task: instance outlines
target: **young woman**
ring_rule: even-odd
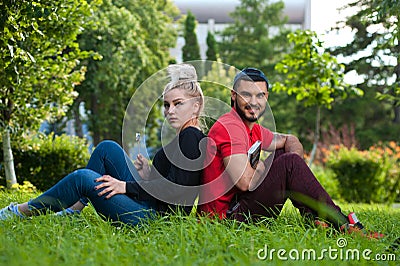
[[[200,178],[203,161],[201,157],[201,141],[205,136],[200,129],[199,117],[204,105],[203,93],[197,80],[197,75],[194,67],[187,64],[169,65],[171,80],[166,86],[163,93],[164,107],[164,115],[171,127],[176,130],[176,136],[171,142],[156,153],[151,168],[145,157],[139,154],[136,160],[133,164],[119,144],[112,141],[102,141],[93,152],[86,168],[74,171],[61,180],[51,188],[36,198],[21,204],[12,204],[0,210],[0,221],[16,216],[23,217],[41,214],[45,209],[60,213],[69,213],[80,212],[85,205],[85,199],[89,200],[99,214],[108,220],[134,225],[144,218],[149,218],[158,212],[163,213],[176,210],[180,206],[184,212],[190,212],[196,196],[197,187],[200,183]],[[187,161],[191,162],[188,167],[185,166]]]

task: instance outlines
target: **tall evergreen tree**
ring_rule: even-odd
[[[206,54],[207,58],[206,59],[210,61],[217,61],[218,57],[219,59],[218,51],[218,47],[214,34],[209,31],[208,30],[206,41],[207,45],[207,49]]]
[[[387,43],[382,43],[382,49],[388,46],[391,47],[395,44],[399,45],[400,35],[400,22],[399,18],[400,10],[400,2],[395,0],[376,0],[368,3],[368,7],[364,10],[367,14],[367,19],[375,21],[381,21],[381,23],[387,30],[391,31],[391,35],[386,35],[390,39],[385,39]],[[396,76],[396,80],[390,85],[388,83],[388,88],[383,92],[377,92],[377,98],[381,100],[386,100],[392,103],[395,109],[394,112],[394,123],[400,124],[400,59],[398,55],[397,57],[397,65],[394,69],[394,76]],[[397,50],[397,55],[399,51],[400,49]]]
[[[196,29],[196,19],[194,15],[189,11],[188,12],[186,18],[184,22],[184,34],[185,44],[182,48],[182,58],[184,62],[187,61],[197,60],[201,59],[200,54],[200,48],[197,40],[197,36],[195,31]]]
[[[400,133],[400,107],[398,103],[398,96],[400,72],[400,46],[398,45],[399,37],[399,23],[397,15],[392,10],[399,10],[399,3],[395,9],[396,1],[386,0],[370,1],[372,0],[362,0],[349,4],[349,7],[358,7],[358,12],[346,20],[344,26],[350,27],[354,33],[354,39],[348,44],[342,47],[334,47],[331,52],[335,55],[341,55],[350,62],[346,64],[346,73],[353,71],[361,77],[362,81],[357,86],[365,91],[365,97],[352,103],[353,115],[353,119],[357,121],[356,126],[356,134],[362,141],[362,147],[370,145],[379,140],[397,140]],[[384,95],[390,95],[390,101],[382,102],[376,99],[377,94]],[[343,107],[342,115],[348,117],[347,107]]]

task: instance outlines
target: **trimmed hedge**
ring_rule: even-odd
[[[392,203],[398,199],[400,192],[400,166],[399,168],[400,149],[393,141],[386,145],[381,144],[379,147],[372,147],[368,150],[362,151],[352,148],[341,147],[337,150],[330,153],[326,165],[329,168],[333,170],[339,183],[339,189],[342,198],[348,202],[385,203]]]
[[[65,135],[55,136],[51,134],[48,136],[41,134],[30,138],[26,138],[17,143],[12,143],[15,170],[17,177],[17,182],[21,185],[24,181],[28,181],[42,191],[46,190],[52,186],[69,173],[77,169],[85,167],[90,156],[88,146],[85,139],[77,138],[79,137]],[[6,186],[5,176],[3,157],[2,151],[0,154],[0,185]]]

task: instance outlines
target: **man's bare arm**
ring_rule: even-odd
[[[274,133],[274,137],[270,146],[269,146],[267,150],[270,151],[283,148],[286,152],[290,152],[298,154],[299,156],[303,158],[304,152],[302,144],[296,136],[290,134]]]
[[[256,169],[253,169],[249,163],[247,154],[235,154],[224,158],[224,162],[225,168],[227,172],[238,189],[245,191],[252,190],[256,187],[259,182],[259,180],[265,176],[265,166],[263,162],[259,161]],[[271,144],[267,150],[270,151],[283,148],[286,152],[290,152],[298,154],[299,156],[303,158],[303,147],[302,145],[296,136],[288,134],[274,133],[274,137]]]
[[[224,162],[225,168],[231,179],[234,183],[237,188],[243,191],[253,190],[254,186],[258,185],[259,179],[263,177],[265,173],[265,167],[263,162],[259,161],[256,169],[253,169],[250,164],[248,158],[246,154],[235,154],[224,158]]]

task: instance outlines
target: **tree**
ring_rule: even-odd
[[[82,32],[82,25],[86,24],[86,19],[92,11],[91,5],[95,5],[97,1],[92,1],[90,6],[85,0],[75,1],[64,0],[56,1],[47,0],[33,1],[19,1],[5,0],[0,3],[2,12],[0,22],[2,33],[0,39],[0,63],[3,67],[0,74],[0,89],[1,93],[0,100],[0,125],[3,142],[3,149],[6,173],[7,186],[10,187],[17,182],[14,170],[12,152],[10,142],[10,132],[17,134],[26,131],[35,131],[43,120],[63,115],[75,96],[74,87],[83,80],[85,67],[79,66],[80,60],[89,56],[89,52],[82,52],[77,42],[77,36]]]
[[[274,2],[270,4],[268,0],[241,0],[240,4],[230,16],[233,18],[234,22],[222,31],[220,35],[222,39],[218,44],[222,61],[239,69],[250,66],[255,66],[263,70],[271,80],[275,80],[274,75],[274,65],[281,59],[283,55],[289,48],[286,36],[291,30],[286,25],[287,19],[283,14],[284,3],[281,1]]]
[[[77,89],[80,94],[74,104],[75,121],[80,121],[79,106],[84,105],[89,129],[93,137],[94,146],[98,144],[102,139],[113,139],[121,144],[121,130],[126,107],[136,88],[153,73],[167,66],[170,59],[169,48],[176,44],[177,33],[173,26],[173,19],[178,11],[169,1],[131,0],[116,1],[105,0],[96,13],[90,18],[97,27],[87,27],[79,39],[82,49],[97,51],[103,59],[99,60],[90,59],[86,61],[87,69],[86,80]],[[139,101],[136,105],[144,105]],[[153,125],[158,126],[154,121]]]
[[[196,28],[196,20],[194,15],[189,11],[188,12],[186,18],[184,22],[184,34],[185,44],[182,48],[182,58],[184,62],[188,61],[197,60],[201,59],[200,54],[200,50],[195,30]]]
[[[294,44],[292,52],[284,56],[284,59],[275,66],[277,71],[286,75],[283,83],[277,82],[273,85],[273,91],[286,91],[289,95],[294,94],[297,100],[303,103],[305,107],[317,106],[315,122],[314,138],[313,147],[309,164],[311,165],[313,161],[319,140],[321,107],[325,107],[331,109],[333,103],[337,97],[345,98],[349,93],[361,95],[361,91],[347,84],[343,81],[344,77],[344,66],[338,63],[337,60],[328,53],[323,51],[322,43],[318,38],[315,32],[299,30],[289,34],[288,38],[290,42]]]
[[[208,31],[206,40],[207,46],[206,56],[208,61],[217,61],[219,57],[218,52],[218,47],[214,34],[209,31]]]
[[[218,52],[218,46],[214,36],[214,34],[209,31],[208,30],[206,41],[207,45],[206,58],[207,56],[204,68],[204,74],[207,75],[207,74],[212,68],[212,63],[208,63],[211,62],[215,62],[220,61],[219,55]]]
[[[331,49],[334,55],[342,55],[351,62],[346,65],[346,72],[354,71],[364,80],[358,86],[365,91],[373,91],[379,99],[389,101],[392,107],[392,120],[394,124],[400,124],[400,80],[400,65],[399,28],[400,24],[398,17],[400,6],[400,2],[391,0],[362,0],[350,4],[346,7],[356,7],[358,12],[346,20],[344,26],[350,27],[355,34],[353,41],[343,47],[335,47]]]
[[[372,1],[368,3],[369,7],[364,10],[368,14],[367,18],[372,21],[379,22],[387,29],[388,29],[390,33],[386,34],[386,38],[389,37],[381,46],[381,49],[389,49],[393,51],[392,47],[395,45],[398,47],[398,43],[400,39],[399,31],[400,27],[400,22],[398,18],[400,10],[400,2],[392,0],[380,0],[376,1]],[[395,115],[393,121],[398,124],[400,124],[400,80],[400,66],[399,49],[397,49],[397,64],[394,69],[394,75],[396,79],[387,89],[382,92],[377,92],[377,98],[381,100],[386,100],[392,103],[395,109],[394,111]]]
[[[400,2],[393,0],[381,0],[379,1],[370,2],[373,6],[368,9],[369,13],[372,18],[376,18],[376,20],[384,20],[388,22],[388,28],[392,29],[392,34],[391,39],[386,42],[393,44],[398,43],[400,39],[400,22],[398,16],[400,12]],[[395,110],[395,115],[394,122],[400,123],[400,86],[399,82],[400,76],[400,58],[397,56],[397,65],[394,71],[396,76],[396,82],[393,83],[392,90],[392,94],[388,93],[390,89],[383,93],[378,92],[377,98],[381,100],[387,100],[393,103]],[[378,14],[375,13],[377,9]]]

